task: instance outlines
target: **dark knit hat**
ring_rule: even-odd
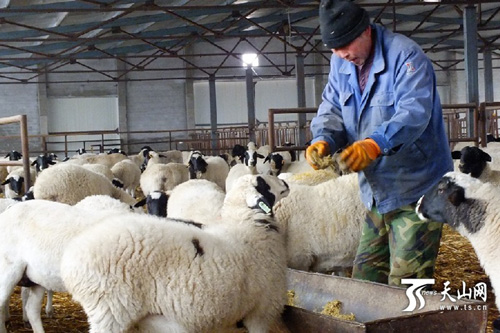
[[[319,14],[321,34],[324,45],[330,49],[340,48],[348,44],[358,37],[369,26],[370,22],[367,12],[352,1],[344,0],[321,0]]]

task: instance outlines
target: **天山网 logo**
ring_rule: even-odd
[[[409,304],[407,308],[403,309],[403,311],[414,311],[417,306],[417,298],[420,305],[418,309],[422,309],[425,305],[425,300],[422,294],[422,289],[424,289],[426,285],[432,285],[435,283],[435,279],[401,279],[401,284],[412,284],[406,291],[406,295],[409,301]]]

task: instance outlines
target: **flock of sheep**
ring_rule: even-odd
[[[339,209],[338,218],[344,220],[325,237],[323,227],[305,237],[304,230],[310,229],[308,202],[317,201],[315,222],[330,227],[331,211],[320,205],[324,195],[311,188],[321,185],[346,186],[358,202],[357,185],[353,175],[336,179],[333,172],[314,173],[304,160],[293,161],[290,153],[274,154],[251,143],[232,156],[206,156],[198,152],[183,153],[178,151],[156,152],[147,146],[137,155],[127,156],[123,153],[99,154],[81,153],[63,162],[50,155],[39,156],[33,163],[33,185],[29,193],[23,193],[23,168],[6,168],[3,178],[5,198],[0,200],[0,219],[4,232],[0,236],[0,271],[5,272],[0,278],[0,332],[6,332],[9,298],[16,284],[22,286],[25,317],[35,332],[43,332],[40,311],[45,291],[56,292],[67,291],[81,304],[87,314],[92,332],[166,332],[221,331],[243,325],[251,332],[264,332],[278,319],[286,301],[286,266],[327,272],[350,264],[355,250],[338,250],[345,241],[346,222],[353,226],[352,244],[359,238],[361,213],[356,221],[349,215],[353,212]],[[325,187],[324,194],[329,196],[337,192]],[[144,201],[137,198],[138,188],[144,195]],[[304,171],[302,178],[293,179],[296,173]],[[288,182],[276,177],[279,172]],[[146,203],[148,214],[140,207]],[[323,237],[321,244],[314,240]],[[300,244],[294,240],[301,236]],[[339,246],[331,248],[332,242]]]
[[[199,152],[157,152],[146,146],[135,156],[113,151],[106,154],[78,154],[65,161],[58,161],[54,155],[43,155],[33,160],[31,173],[34,184],[28,193],[23,192],[23,167],[0,167],[0,176],[6,197],[0,201],[0,332],[5,333],[10,297],[16,285],[22,286],[24,317],[36,333],[44,332],[40,312],[45,291],[70,293],[82,306],[88,318],[91,332],[221,332],[243,326],[250,332],[266,332],[279,317],[286,302],[286,268],[338,274],[350,269],[358,246],[365,209],[360,199],[356,174],[341,174],[336,168],[314,171],[301,155],[299,159],[290,152],[271,152],[268,146],[258,147],[251,141],[246,147],[237,145],[231,155],[207,156]],[[417,209],[422,219],[431,219],[449,223],[471,240],[494,288],[500,288],[500,274],[496,267],[495,244],[498,216],[491,201],[500,199],[500,193],[493,184],[500,180],[492,163],[500,149],[484,152],[475,147],[467,147],[453,155],[461,160],[455,172],[446,175],[441,183],[421,200]],[[480,179],[479,185],[458,170]],[[13,151],[5,158],[20,159]],[[53,311],[49,302],[45,311],[49,314]],[[444,186],[448,195],[441,198]],[[488,190],[475,190],[488,186]]]

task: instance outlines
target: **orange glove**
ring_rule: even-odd
[[[330,149],[329,144],[325,141],[317,141],[309,146],[306,150],[306,159],[313,169],[318,170],[320,167],[322,158],[330,154]]]
[[[364,169],[374,160],[381,154],[380,148],[374,140],[370,138],[366,138],[368,139],[360,140],[355,142],[344,150],[342,152],[340,155],[340,160],[345,163],[348,168],[355,172],[360,171]]]

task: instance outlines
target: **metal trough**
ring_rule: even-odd
[[[399,288],[371,282],[289,269],[288,274],[288,290],[293,290],[296,296],[294,306],[286,306],[282,317],[283,324],[273,332],[309,333],[314,332],[331,333],[354,332],[390,332],[419,333],[424,332],[457,333],[472,333],[485,332],[487,323],[487,310],[486,303],[472,300],[457,300],[454,304],[447,298],[441,302],[442,295],[423,295],[426,304],[422,309],[409,312],[402,311],[410,304],[406,295],[406,288]],[[320,314],[325,304],[334,300],[342,301],[342,313],[353,313],[357,321],[348,321],[325,315]],[[459,310],[440,310],[440,306],[458,306]]]

